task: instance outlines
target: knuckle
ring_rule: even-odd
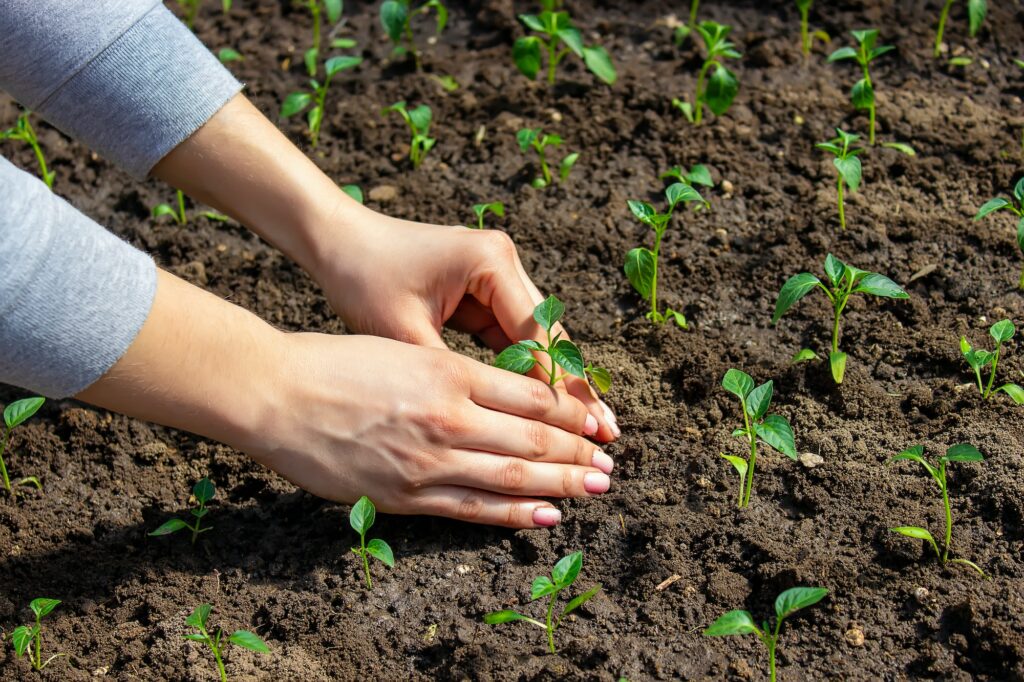
[[[481,514],[484,506],[483,500],[480,495],[473,493],[467,493],[460,501],[455,515],[460,519],[471,520],[477,519]]]
[[[575,447],[575,451],[573,459],[573,463],[580,466],[591,466],[594,458],[594,446],[589,442],[582,438],[574,437]]]
[[[555,405],[556,399],[550,387],[539,381],[531,381],[530,384],[528,397],[533,414],[546,415],[550,413]]]
[[[533,459],[539,459],[543,457],[548,453],[551,443],[551,439],[547,427],[539,422],[531,421],[525,426],[525,438],[527,446],[527,450],[526,454]]]
[[[448,443],[453,438],[461,434],[466,430],[464,420],[458,410],[442,407],[436,407],[423,417],[428,437],[434,443]]]
[[[577,476],[575,474],[572,468],[566,467],[564,470],[562,476],[560,497],[575,497],[577,488],[576,481]]]
[[[486,239],[486,248],[490,257],[502,259],[507,259],[514,258],[517,252],[515,244],[511,237],[505,232],[498,230],[490,230],[485,232],[481,235]]]
[[[524,463],[510,457],[509,460],[501,465],[499,476],[500,476],[499,485],[503,490],[512,491],[518,491],[522,489],[525,478],[525,468]]]
[[[505,525],[509,527],[517,527],[521,525],[521,512],[519,505],[512,503],[506,504]]]
[[[434,356],[432,364],[434,379],[463,393],[469,382],[469,373],[466,363],[453,356],[451,352],[438,350]]]

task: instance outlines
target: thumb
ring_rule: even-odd
[[[428,314],[424,310],[398,311],[387,323],[383,335],[399,341],[425,347],[447,350],[448,348],[441,336],[439,328],[433,324]]]

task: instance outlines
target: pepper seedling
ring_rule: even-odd
[[[987,12],[987,4],[986,0],[967,0],[967,8],[969,23],[969,34],[972,38],[975,37],[985,19]],[[948,17],[955,0],[946,0],[946,1],[940,13],[935,42],[934,47],[934,55],[937,59],[941,54],[941,49],[944,32]]]
[[[422,69],[420,54],[416,46],[411,26],[411,22],[416,16],[428,14],[433,9],[436,13],[436,37],[442,33],[448,21],[448,11],[445,5],[439,0],[429,0],[413,9],[411,0],[386,0],[382,4],[380,10],[380,19],[382,25],[394,46],[392,54],[399,57],[408,54],[412,54],[417,71]]]
[[[152,536],[165,536],[184,529],[192,531],[191,543],[194,545],[199,534],[212,530],[212,527],[201,527],[201,521],[209,511],[206,505],[215,495],[215,487],[209,479],[204,477],[194,484],[189,504],[194,505],[190,512],[194,519],[192,526],[175,516],[147,535]]]
[[[542,37],[530,35],[518,38],[513,45],[513,60],[520,72],[532,80],[536,78],[542,66],[542,52],[547,52],[547,80],[550,86],[555,83],[557,67],[566,56],[571,53],[582,59],[586,67],[603,82],[610,85],[614,84],[617,78],[616,70],[607,51],[601,45],[585,46],[580,32],[572,23],[570,16],[567,12],[546,10],[537,15],[524,14],[519,16],[520,21],[531,30],[539,33]]]
[[[983,400],[987,400],[999,391],[1003,391],[1013,399],[1016,404],[1024,404],[1024,388],[1014,383],[1006,383],[993,390],[1002,344],[1014,337],[1015,327],[1010,320],[1002,320],[993,324],[990,329],[990,334],[996,342],[995,350],[991,352],[979,349],[974,349],[963,335],[960,339],[960,348],[963,355],[969,365],[975,373],[978,388]],[[989,370],[988,382],[983,382],[982,371],[985,367]]]
[[[736,50],[734,44],[726,39],[732,28],[713,21],[704,21],[694,28],[704,43],[707,55],[698,74],[694,103],[677,99],[672,99],[672,104],[682,112],[688,121],[698,126],[702,121],[705,104],[715,115],[720,116],[727,111],[738,93],[739,83],[737,75],[723,64],[725,58],[738,59],[743,56]],[[707,72],[714,68],[709,78]]]
[[[205,603],[198,606],[185,620],[185,625],[195,628],[199,632],[182,635],[184,639],[206,644],[213,652],[221,682],[227,682],[227,676],[223,660],[223,655],[228,643],[262,654],[270,654],[270,649],[258,635],[246,630],[237,630],[224,639],[224,631],[218,627],[216,634],[212,636],[208,633],[207,625],[213,606]]]
[[[813,4],[813,0],[795,0],[800,16],[800,34],[801,50],[804,56],[808,57],[813,47],[815,37],[825,43],[830,43],[830,37],[826,32],[819,30],[811,32],[809,28],[809,12]]]
[[[889,529],[893,532],[916,539],[925,540],[932,546],[942,563],[957,563],[971,567],[984,577],[987,577],[983,570],[976,564],[966,559],[949,559],[949,552],[951,540],[952,518],[948,492],[947,464],[951,462],[980,462],[985,460],[982,455],[972,444],[962,443],[950,447],[944,456],[939,458],[937,467],[930,464],[923,457],[924,447],[920,445],[911,447],[890,459],[888,463],[903,460],[910,460],[920,463],[936,482],[942,494],[945,517],[945,536],[943,552],[940,552],[937,542],[927,529],[914,526],[902,526]]]
[[[307,124],[313,149],[317,146],[321,127],[325,111],[326,98],[332,78],[341,71],[354,68],[363,62],[361,57],[347,56],[337,56],[327,59],[324,64],[325,76],[322,83],[314,78],[310,80],[311,92],[300,91],[291,93],[285,98],[280,111],[280,118],[284,119],[289,118],[305,110],[311,105],[306,114]]]
[[[3,457],[14,429],[33,416],[41,407],[46,400],[41,397],[33,397],[15,401],[6,406],[3,413],[5,427],[2,441],[0,441],[0,471],[4,488],[8,493],[12,493],[13,489]],[[15,482],[15,486],[32,484],[41,491],[42,487],[38,478],[30,475]]]
[[[523,340],[509,346],[498,355],[494,366],[520,374],[526,374],[537,365],[547,374],[549,385],[553,386],[570,375],[585,379],[589,376],[602,393],[607,392],[611,384],[611,374],[605,369],[585,363],[580,349],[572,342],[567,339],[561,339],[562,331],[552,336],[553,327],[564,314],[564,304],[552,294],[545,300],[536,306],[533,313],[533,319],[546,331],[547,341],[545,345],[533,340]],[[550,367],[546,367],[536,359],[534,353],[545,353],[550,359]],[[559,368],[566,370],[559,374]]]
[[[35,624],[31,626],[20,625],[10,634],[17,658],[19,658],[27,652],[32,668],[40,672],[55,659],[66,655],[60,652],[51,656],[43,662],[41,647],[42,638],[41,631],[41,620],[51,612],[62,601],[48,598],[35,598],[30,603],[30,608],[35,616]]]
[[[477,220],[477,229],[484,230],[484,219],[487,213],[492,213],[499,217],[505,217],[505,205],[501,202],[491,202],[489,203],[482,203],[474,204],[472,208]]]
[[[342,12],[343,0],[306,0],[305,4],[309,10],[312,21],[312,46],[304,54],[304,62],[310,77],[316,77],[321,50],[321,11],[325,12],[329,23],[333,25],[339,23]]]
[[[531,181],[531,186],[537,189],[542,189],[549,186],[553,183],[553,177],[547,161],[545,149],[549,147],[556,147],[561,146],[563,141],[560,136],[552,134],[546,134],[539,128],[533,129],[521,129],[517,134],[517,141],[522,152],[527,153],[532,148],[538,153],[542,175]],[[564,184],[579,157],[579,153],[574,152],[565,156],[559,165],[559,181]]]
[[[869,70],[869,64],[882,55],[894,49],[892,45],[875,46],[880,32],[876,29],[852,30],[851,32],[858,44],[857,48],[846,46],[835,51],[827,58],[829,63],[844,60],[854,60],[861,66],[863,77],[855,83],[851,91],[851,102],[857,110],[869,110],[869,145],[875,145],[876,115],[876,104],[874,87]]]
[[[547,631],[549,651],[552,655],[556,653],[554,634],[566,616],[594,597],[603,587],[599,584],[570,600],[556,617],[555,607],[560,593],[574,583],[578,576],[582,567],[583,556],[581,551],[577,551],[557,561],[549,577],[545,575],[535,578],[531,587],[531,602],[549,596],[547,607],[545,622],[528,617],[513,610],[501,610],[486,614],[483,619],[486,624],[499,624],[517,621],[527,622]]]
[[[695,164],[688,172],[683,166],[675,166],[664,172],[659,175],[659,179],[664,180],[673,180],[691,185],[699,185],[710,188],[714,188],[714,183],[711,176],[710,171],[704,164]],[[694,211],[710,208],[710,202],[704,201],[703,203],[699,202],[693,205]]]
[[[792,427],[786,418],[775,414],[767,414],[773,395],[773,380],[756,387],[751,376],[737,369],[729,369],[723,377],[722,387],[740,399],[744,427],[733,431],[732,436],[744,439],[749,446],[749,456],[745,458],[721,453],[722,457],[732,464],[737,471],[740,479],[738,507],[743,508],[749,506],[757,457],[757,444],[759,440],[794,460],[798,459]]]
[[[366,534],[375,521],[375,506],[368,497],[362,496],[352,507],[349,518],[351,527],[360,535],[360,546],[351,548],[351,551],[362,559],[367,588],[372,590],[372,584],[369,561],[369,557],[374,557],[390,568],[394,567],[394,557],[393,552],[388,543],[380,539],[372,539],[367,543]]]
[[[410,128],[411,138],[409,156],[414,168],[418,168],[422,163],[426,155],[436,144],[436,139],[429,137],[429,130],[432,120],[432,111],[428,105],[420,105],[409,110],[404,101],[400,101],[382,110],[382,115],[386,116],[392,112],[398,113]]]
[[[1017,241],[1019,249],[1024,253],[1024,176],[1016,184],[1012,192],[1012,198],[997,197],[989,200],[980,208],[973,219],[977,221],[996,211],[1006,210],[1018,217],[1017,230]],[[1019,282],[1019,288],[1024,289],[1024,270],[1022,270]]]
[[[768,621],[763,621],[761,630],[757,627],[751,614],[744,610],[736,610],[723,614],[708,628],[704,631],[703,635],[716,637],[755,634],[767,648],[769,657],[769,678],[771,682],[776,681],[776,654],[782,622],[796,611],[817,604],[828,594],[828,590],[820,587],[795,587],[782,592],[775,601],[776,622],[773,628]]]
[[[652,309],[644,316],[659,326],[671,318],[680,328],[687,329],[687,321],[683,314],[670,308],[663,313],[658,308],[657,294],[658,270],[661,243],[675,209],[681,203],[700,202],[706,206],[707,203],[696,189],[686,182],[678,182],[669,186],[665,192],[668,203],[668,211],[659,215],[650,203],[630,199],[627,203],[630,210],[639,221],[655,231],[655,239],[653,251],[643,247],[634,248],[627,253],[624,269],[627,279],[644,300],[650,303]]]
[[[35,131],[29,120],[31,111],[25,110],[18,117],[13,127],[0,132],[0,141],[11,140],[23,142],[31,148],[35,156],[39,166],[42,179],[49,189],[53,188],[55,173],[49,170]]]
[[[845,132],[841,128],[836,128],[837,137],[825,142],[817,143],[816,148],[832,153],[835,157],[833,163],[838,172],[837,187],[837,200],[840,223],[842,231],[846,229],[845,207],[845,187],[849,187],[850,191],[856,191],[862,180],[862,162],[858,157],[865,149],[852,146],[855,141],[859,139],[858,135]]]
[[[156,218],[163,216],[171,216],[178,225],[183,225],[187,224],[187,216],[185,208],[185,196],[182,190],[176,190],[176,208],[166,203],[159,204],[153,207],[151,213],[151,217]],[[215,211],[206,210],[199,213],[210,220],[218,222],[224,222],[229,220],[228,216]]]
[[[825,260],[824,269],[828,279],[829,287],[811,273],[803,272],[789,278],[780,290],[772,320],[773,325],[798,301],[817,286],[824,292],[832,306],[834,315],[831,350],[829,360],[833,378],[837,384],[841,384],[845,373],[847,354],[839,351],[840,317],[852,294],[865,294],[894,299],[908,299],[909,295],[889,278],[880,274],[868,272],[846,264],[829,253]],[[813,350],[809,355],[802,351],[794,357],[794,361],[814,358]]]

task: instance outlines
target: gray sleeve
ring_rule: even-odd
[[[1,0],[0,5],[0,88],[72,137],[84,143],[136,177],[144,178],[158,161],[201,126],[241,89],[241,85],[159,0]]]
[[[0,368],[0,382],[19,386],[55,399],[77,394],[104,374],[127,350],[148,316],[156,289],[156,268],[151,258],[108,232],[48,189],[44,183],[0,157]]]

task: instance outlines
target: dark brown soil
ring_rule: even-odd
[[[46,491],[0,501],[0,624],[5,635],[29,618],[27,602],[40,595],[64,600],[46,623],[46,650],[67,653],[42,678],[214,680],[212,661],[200,647],[181,640],[184,616],[202,600],[214,603],[216,624],[254,629],[272,645],[272,657],[232,651],[227,668],[235,679],[766,679],[766,655],[753,638],[712,640],[699,634],[720,612],[741,607],[767,618],[777,592],[795,585],[825,585],[831,596],[787,623],[780,648],[781,679],[1024,681],[1024,510],[1022,409],[1003,396],[982,404],[956,346],[961,333],[982,344],[989,324],[1005,317],[1024,322],[1024,299],[1015,287],[1020,263],[1009,216],[973,223],[974,209],[1019,178],[1024,73],[1012,63],[1024,41],[1024,11],[1019,2],[997,2],[977,40],[968,40],[959,2],[947,38],[976,59],[964,70],[929,57],[937,0],[818,2],[812,22],[838,38],[848,29],[876,25],[899,50],[877,61],[880,139],[913,143],[916,159],[876,147],[865,155],[865,185],[848,203],[849,231],[837,229],[832,165],[814,146],[838,126],[864,133],[867,118],[852,113],[845,94],[857,76],[852,65],[800,59],[794,3],[782,0],[706,1],[701,15],[736,26],[742,90],[731,112],[694,129],[670,108],[669,99],[692,91],[699,62],[692,48],[674,49],[663,3],[567,2],[585,35],[598,34],[620,67],[620,83],[604,88],[570,60],[554,90],[529,82],[513,70],[508,50],[524,3],[496,0],[454,6],[451,26],[425,56],[427,73],[454,75],[462,87],[451,95],[404,64],[389,63],[374,4],[350,1],[339,34],[356,37],[367,62],[337,81],[316,160],[338,182],[397,187],[397,199],[374,207],[401,217],[447,224],[469,222],[474,201],[503,200],[511,217],[495,223],[514,237],[537,284],[567,302],[571,330],[592,358],[615,372],[610,401],[624,425],[613,490],[597,499],[561,502],[566,522],[554,531],[509,532],[426,518],[381,517],[375,530],[395,547],[398,564],[366,592],[352,556],[346,508],[313,498],[223,446],[65,401],[51,403],[18,433],[9,461],[16,474],[39,474]],[[148,208],[173,194],[157,182],[137,183],[46,126],[40,126],[62,197],[155,256],[162,265],[290,330],[343,331],[305,274],[240,227],[197,220],[182,228],[148,219]],[[247,58],[232,66],[261,110],[274,117],[285,94],[305,84],[299,56],[307,44],[309,16],[285,2],[238,3],[226,19],[207,2],[196,27],[210,48],[234,46]],[[689,331],[650,326],[620,269],[624,253],[650,236],[626,211],[626,198],[658,198],[660,170],[700,162],[735,191],[710,190],[714,209],[677,218],[667,240],[660,291],[693,321]],[[845,315],[843,346],[851,355],[846,383],[836,388],[822,363],[790,367],[788,358],[803,345],[823,350],[829,334],[825,301],[813,294],[773,328],[769,315],[784,278],[803,269],[818,272],[828,252],[906,284],[921,269],[935,268],[909,284],[910,301],[856,300]],[[737,405],[718,383],[731,365],[776,382],[776,410],[792,419],[800,451],[820,454],[825,463],[810,469],[773,452],[761,458],[753,503],[747,512],[734,509],[735,477],[718,452],[736,450]],[[485,626],[480,617],[489,610],[526,603],[532,578],[574,549],[586,551],[580,587],[600,582],[605,589],[560,631],[558,656],[546,655],[542,633],[526,625]],[[941,528],[942,508],[933,483],[910,463],[885,466],[887,457],[920,442],[933,454],[964,440],[982,449],[986,462],[953,467],[954,552],[983,566],[991,581],[958,566],[943,569],[924,545],[887,532],[900,523]],[[527,186],[534,168],[515,146],[514,131],[524,123],[557,132],[583,155],[568,184],[540,193]],[[191,483],[205,474],[219,486],[209,519],[216,528],[193,549],[183,537],[148,539],[146,532],[183,507]],[[434,107],[438,145],[416,173],[400,158],[405,129],[378,111],[399,98]],[[0,646],[0,677],[22,680],[29,668]],[[1003,380],[1018,378],[1023,348],[1011,341],[1000,370]],[[33,171],[32,156],[6,143],[2,152]],[[452,336],[455,346],[485,359],[473,342]],[[306,145],[299,121],[286,127],[297,144]],[[17,110],[4,100],[0,120],[12,122]],[[850,629],[863,631],[863,645],[848,643]],[[24,395],[4,387],[0,403]]]

